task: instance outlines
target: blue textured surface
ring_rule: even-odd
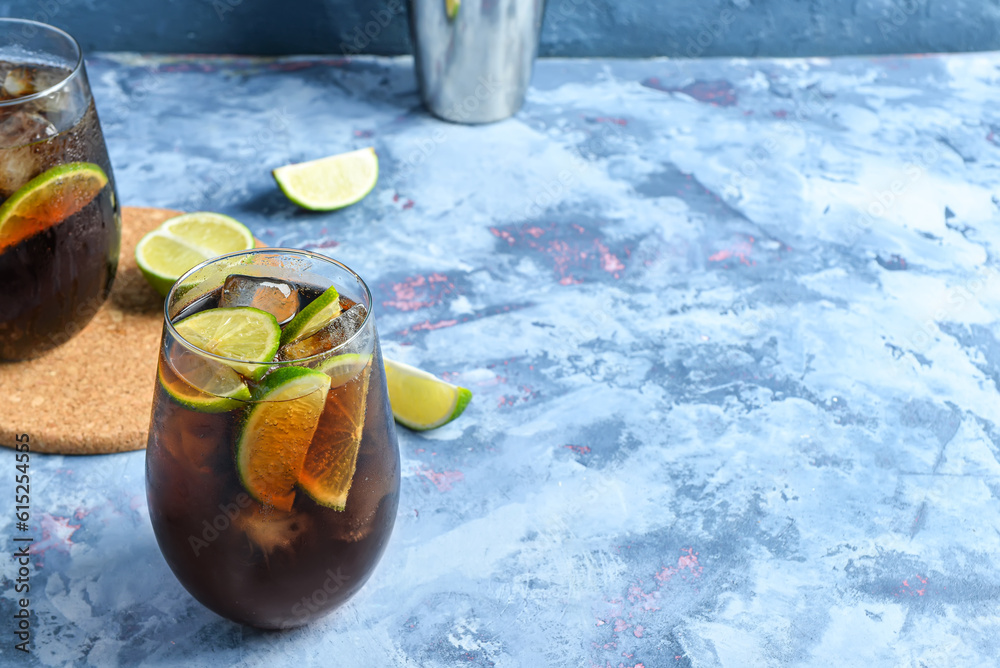
[[[798,56],[990,50],[1000,48],[1000,4],[995,0],[694,0],[667,2],[663,0],[548,0],[540,53],[544,55],[637,57],[642,56],[698,57],[703,56]],[[172,0],[138,7],[128,0],[79,1],[73,0],[0,1],[0,15],[33,18],[67,29],[81,40],[86,50],[193,53],[284,54],[336,54],[360,52],[375,55],[395,55],[411,52],[403,0],[323,0],[278,4],[264,0]]]
[[[663,666],[992,666],[1000,637],[1000,324],[1000,180],[1000,54],[944,57],[789,61],[542,61],[525,109],[510,121],[476,128],[442,124],[420,111],[410,60],[359,61],[94,58],[89,69],[125,204],[218,209],[245,220],[266,243],[318,249],[356,268],[372,286],[385,352],[472,388],[476,396],[461,419],[425,435],[400,430],[404,479],[395,533],[374,577],[346,607],[312,627],[284,634],[262,633],[221,620],[189,598],[160,557],[145,510],[142,453],[82,458],[33,456],[35,665]],[[305,214],[283,199],[267,171],[277,165],[368,145],[376,146],[382,166],[380,185],[361,203],[336,214]],[[0,494],[13,509],[13,453],[4,450]],[[8,565],[0,605],[1,630],[16,609]],[[5,630],[0,662],[13,663],[12,635]],[[13,512],[3,512],[0,536],[14,537]]]

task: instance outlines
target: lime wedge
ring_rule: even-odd
[[[247,378],[258,380],[270,368],[265,364],[273,360],[280,341],[280,329],[274,316],[264,311],[249,307],[207,309],[190,316],[173,325],[177,333],[196,348],[228,359],[257,363],[253,364],[241,364],[235,361],[228,361],[224,363]]]
[[[453,20],[457,16],[460,6],[460,0],[445,0],[446,12],[447,18]]]
[[[294,487],[298,479],[325,406],[331,379],[327,374],[301,367],[286,367],[276,371],[266,377],[253,398],[257,402],[249,413],[237,443],[236,460],[239,476],[244,487],[257,501],[284,511],[290,511],[295,497]]]
[[[163,389],[179,404],[196,411],[206,413],[218,413],[230,411],[243,405],[251,399],[251,394],[243,378],[231,368],[225,365],[184,349],[175,343],[165,361],[161,361],[158,377]]]
[[[168,220],[140,240],[135,250],[137,263],[149,283],[162,295],[166,296],[175,281],[184,273],[201,262],[220,255],[254,248],[256,242],[248,228],[231,217],[211,212],[195,212],[174,217]]]
[[[335,210],[360,201],[374,188],[378,177],[378,159],[373,147],[306,162],[288,165],[275,169],[272,173],[280,188],[291,201],[307,209],[319,211]]]
[[[406,427],[419,431],[437,428],[457,418],[465,409],[472,397],[472,391],[446,382],[426,372],[406,364],[385,359],[385,370],[390,401],[394,418]]]
[[[335,287],[331,286],[312,302],[304,308],[284,327],[281,337],[281,346],[313,335],[341,313],[339,294]]]
[[[322,368],[337,375],[329,392],[327,402],[298,480],[299,484],[318,504],[341,511],[345,509],[355,470],[365,421],[366,401],[370,375],[370,357],[347,354],[325,361]]]
[[[27,182],[0,206],[0,251],[60,222],[78,212],[91,202],[108,183],[108,177],[98,165],[85,162],[74,162],[53,167]]]

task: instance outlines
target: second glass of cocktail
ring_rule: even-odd
[[[0,362],[34,358],[69,340],[89,323],[109,295],[117,271],[121,233],[121,222],[113,175],[79,45],[65,32],[40,23],[16,19],[0,19],[0,289]]]
[[[197,266],[177,282],[167,300],[146,460],[147,496],[153,528],[165,559],[184,587],[206,607],[232,620],[263,628],[291,628],[325,615],[351,597],[371,575],[388,541],[398,506],[399,455],[370,295],[362,279],[342,264],[305,251],[268,249],[227,255]]]

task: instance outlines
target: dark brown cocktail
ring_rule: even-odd
[[[368,288],[347,268],[317,255],[295,251],[264,250],[225,256],[201,266],[179,281],[168,299],[147,454],[147,495],[152,523],[164,557],[185,588],[205,606],[230,619],[262,628],[285,628],[304,624],[333,610],[357,591],[371,575],[386,545],[395,520],[399,487],[399,455]]]
[[[0,360],[18,360],[37,356],[70,339],[87,324],[107,298],[116,272],[120,243],[121,223],[110,163],[78,46],[68,35],[48,26],[26,21],[0,20],[0,56]]]

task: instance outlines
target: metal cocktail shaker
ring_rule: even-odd
[[[471,124],[498,121],[515,113],[522,105],[536,55],[545,0],[450,0],[408,0],[410,28],[415,50],[415,64],[423,102],[433,114],[448,121]]]

